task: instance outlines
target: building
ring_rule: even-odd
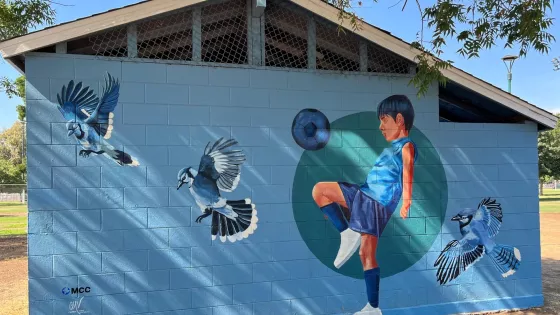
[[[537,132],[555,127],[557,117],[455,67],[443,70],[449,82],[445,87],[434,84],[422,99],[408,82],[415,72],[416,49],[387,32],[366,24],[358,31],[337,32],[337,9],[319,0],[267,1],[240,1],[161,0],[148,1],[51,27],[0,43],[2,56],[27,76],[27,105],[29,221],[29,294],[31,314],[57,314],[81,311],[99,314],[355,314],[371,301],[365,290],[376,284],[364,273],[358,250],[338,268],[333,265],[342,237],[320,210],[313,192],[318,183],[343,181],[362,184],[382,152],[394,154],[397,167],[391,178],[412,178],[408,166],[413,166],[413,184],[367,180],[393,195],[390,201],[377,200],[375,190],[359,190],[365,212],[369,201],[394,215],[376,226],[379,242],[377,258],[381,271],[379,305],[384,314],[443,314],[531,307],[543,305],[539,234]],[[383,107],[393,125],[384,135],[379,130],[378,104],[392,95],[404,95],[412,102],[413,111],[401,112],[407,98],[396,96],[395,108]],[[414,123],[409,136],[414,145],[384,151],[393,139],[408,139],[407,121]],[[400,217],[401,197],[412,189],[411,205],[406,220]],[[477,239],[461,242],[460,224],[477,232]],[[222,141],[232,138],[239,142],[234,147]],[[229,204],[217,199],[217,187]],[[412,151],[417,159],[403,158]],[[391,130],[400,132],[392,139]]]

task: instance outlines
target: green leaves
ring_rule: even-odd
[[[56,11],[51,7],[52,2],[49,0],[0,0],[0,41],[2,41],[25,34],[31,29],[41,25],[52,25],[55,21]],[[8,97],[21,97],[25,103],[25,78],[22,76],[13,81],[6,77],[0,77],[0,92],[6,93]],[[25,117],[25,104],[17,107],[18,117],[22,121]]]
[[[24,148],[25,149],[24,129],[25,127],[23,123],[19,122],[15,122],[13,126],[0,132],[0,184],[10,184],[25,183],[26,164]]]
[[[25,177],[26,169],[25,164],[14,164],[7,160],[0,158],[0,184],[16,184],[25,183]]]
[[[539,176],[542,182],[547,180],[545,179],[556,178],[560,178],[560,127],[558,126],[553,130],[539,133],[538,140],[539,171]]]
[[[25,104],[25,76],[19,76],[14,82],[5,77],[0,78],[0,92],[6,93],[9,98],[17,97],[21,98],[24,104],[20,105],[17,105],[16,110],[18,113],[18,120],[23,121],[26,115]]]
[[[52,25],[55,21],[55,11],[51,6],[51,1],[45,0],[0,0],[0,41],[2,41],[13,37],[22,35],[27,33],[29,29],[45,24],[48,25]]]
[[[560,70],[560,59],[558,58],[554,58],[552,62],[554,67],[555,72],[556,71]]]
[[[493,48],[498,43],[502,43],[507,48],[518,48],[518,56],[526,56],[531,49],[541,53],[549,53],[550,45],[555,39],[549,31],[554,19],[550,16],[552,9],[552,0],[474,0],[470,2],[465,2],[461,0],[438,0],[432,5],[422,8],[420,0],[415,1],[422,18],[422,26],[419,32],[419,38],[411,46],[420,50],[417,60],[418,71],[411,81],[418,89],[419,97],[425,94],[433,80],[445,84],[445,78],[440,71],[450,66],[452,61],[444,61],[439,59],[444,52],[448,39],[454,39],[462,45],[456,52],[467,58],[477,58],[482,50]],[[338,18],[343,22],[348,17],[342,11],[348,11],[352,9],[350,0],[323,0],[342,10]],[[424,23],[432,31],[430,40],[424,40]],[[554,59],[555,70],[560,70],[560,60]],[[353,13],[345,13],[353,17],[351,23],[360,22]],[[408,4],[406,0],[402,9]]]

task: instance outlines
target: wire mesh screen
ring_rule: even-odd
[[[205,1],[201,6],[186,8],[137,22],[131,27],[127,25],[68,42],[68,53],[102,56],[123,57],[135,56],[141,58],[165,60],[198,61],[214,63],[248,64],[249,26],[252,36],[263,36],[258,33],[259,26],[248,23],[259,23],[249,17],[251,8],[246,0]],[[264,14],[264,30],[264,44],[265,66],[289,68],[308,68],[309,38],[315,40],[316,70],[344,71],[353,72],[367,69],[368,72],[390,74],[409,74],[413,63],[373,43],[368,42],[349,30],[340,31],[337,24],[315,15],[288,1],[282,0],[270,0],[267,4]],[[311,17],[315,20],[315,28],[308,28]],[[367,54],[363,55],[366,50],[360,49],[360,45],[367,45]],[[315,33],[309,37],[308,31],[314,29]],[[364,40],[367,44],[361,44]]]
[[[374,44],[370,44],[367,46],[368,64],[368,72],[382,73],[393,74],[409,74],[412,63],[406,59],[403,58],[381,47]]]
[[[127,27],[121,27],[119,28],[115,28],[105,32],[89,37],[89,41],[91,45],[94,55],[101,56],[124,57],[128,56],[127,41]]]
[[[293,10],[286,5],[277,1],[267,3],[267,7],[265,13],[265,65],[275,67],[298,68],[307,68],[308,61],[307,52],[307,39],[308,35],[307,28],[307,16]]]
[[[316,25],[316,63],[317,69],[327,70],[348,71],[360,71],[360,42],[358,37],[349,31],[339,31],[338,27],[331,23],[318,22]]]
[[[243,0],[231,0],[222,3],[210,5],[202,8],[201,17],[202,51],[202,61],[209,62],[244,64],[248,64],[248,42],[247,35],[248,31],[247,18],[247,2]]]
[[[139,58],[159,59],[168,60],[192,60],[192,12],[183,10],[177,13],[142,22],[137,25],[137,52]]]

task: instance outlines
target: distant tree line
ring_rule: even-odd
[[[539,177],[540,185],[539,189],[540,195],[543,195],[543,187],[544,183],[554,180],[560,180],[560,128],[557,123],[556,128],[550,131],[540,132],[538,136],[538,147],[539,169]],[[559,117],[560,117],[560,114],[555,114]]]

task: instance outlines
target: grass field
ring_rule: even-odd
[[[26,205],[19,203],[10,203],[0,202],[0,236],[6,236],[25,235],[27,232],[27,212]],[[560,213],[560,189],[556,190],[552,189],[544,189],[544,196],[540,196],[540,211],[543,213]]]
[[[545,213],[560,213],[560,189],[555,190],[553,189],[544,189],[544,196],[540,196],[540,212]]]
[[[0,236],[6,236],[23,235],[27,233],[27,208],[25,204],[17,203],[8,203],[2,202],[0,205]]]

